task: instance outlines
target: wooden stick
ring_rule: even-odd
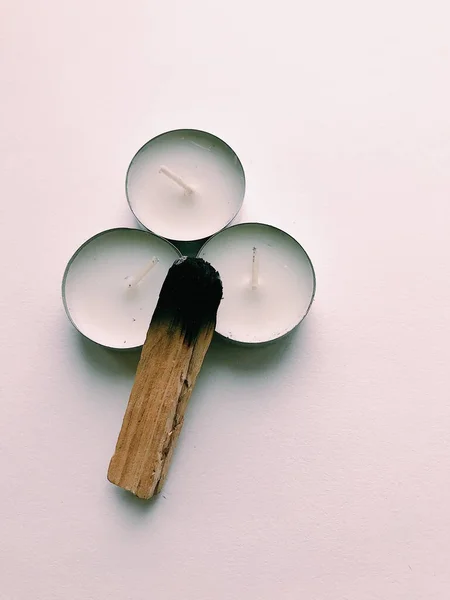
[[[114,454],[109,465],[108,480],[142,498],[147,499],[160,492],[165,480],[176,443],[180,433],[188,401],[214,332],[217,311],[222,295],[222,287],[218,273],[203,259],[183,258],[175,262],[169,271],[161,291],[158,303],[150,325]]]

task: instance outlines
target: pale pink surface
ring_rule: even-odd
[[[24,2],[5,0],[1,12],[1,248],[0,345],[2,358],[0,440],[2,474],[0,564],[0,600],[239,600],[448,600],[450,587],[450,385],[449,381],[450,299],[449,203],[450,191],[450,10],[448,0],[277,2],[124,2],[100,0]],[[223,137],[238,153],[246,170],[248,186],[243,218],[274,223],[295,235],[311,255],[318,274],[318,292],[314,308],[297,335],[276,347],[243,351],[215,341],[200,377],[163,497],[149,507],[117,491],[105,478],[133,378],[136,358],[109,353],[83,342],[65,319],[58,289],[65,262],[80,243],[101,229],[134,223],[124,198],[124,172],[133,154],[150,136],[175,127],[199,127]]]

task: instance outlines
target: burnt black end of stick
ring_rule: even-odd
[[[194,344],[201,330],[211,326],[215,327],[217,311],[222,297],[223,289],[219,273],[207,262],[200,258],[182,257],[174,262],[167,275],[162,287],[159,298],[152,320],[152,324],[167,323],[170,331],[181,331],[184,336],[185,343],[189,345]]]

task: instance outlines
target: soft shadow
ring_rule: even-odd
[[[78,343],[80,354],[89,366],[109,376],[113,375],[119,377],[124,376],[128,377],[136,372],[137,367],[140,357],[141,349],[133,350],[112,350],[96,344],[80,335],[78,335]]]
[[[166,501],[159,495],[147,500],[140,499],[131,493],[107,482],[108,484],[108,489],[105,488],[106,499],[113,512],[118,514],[126,527],[136,528],[140,528],[146,520],[154,518],[159,508],[162,508],[162,502]]]
[[[256,373],[268,370],[275,370],[286,358],[286,354],[291,347],[295,344],[297,351],[301,344],[302,334],[298,328],[288,335],[276,341],[263,345],[238,345],[216,334],[213,339],[205,359],[205,365],[214,369],[226,368],[238,372],[247,371],[245,372]]]
[[[120,508],[127,510],[131,514],[139,517],[153,511],[161,500],[161,494],[157,495],[150,499],[146,500],[139,498],[130,492],[113,485],[114,486],[110,486],[111,492],[110,492],[114,499],[114,502],[118,504]]]
[[[187,242],[177,241],[172,242],[179,250],[183,256],[196,257],[199,251],[206,241],[206,239],[203,240]]]

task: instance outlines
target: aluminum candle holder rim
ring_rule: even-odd
[[[67,302],[66,291],[66,285],[68,274],[73,263],[79,254],[85,247],[96,239],[108,233],[120,231],[130,231],[139,232],[144,235],[148,236],[148,235],[159,238],[164,242],[171,246],[180,258],[182,254],[178,248],[168,240],[150,231],[129,227],[115,227],[96,233],[80,245],[67,262],[64,272],[61,285],[61,292],[64,309],[68,319],[77,332],[81,334],[84,338],[101,347],[104,348],[121,352],[127,352],[137,350],[142,348],[143,344],[131,347],[123,348],[104,344],[90,337],[79,328],[72,318]]]
[[[275,342],[284,338],[292,333],[304,320],[310,311],[316,294],[316,276],[314,266],[309,255],[299,241],[284,230],[273,225],[261,222],[253,221],[250,222],[238,223],[225,228],[213,235],[205,242],[197,253],[197,257],[201,257],[201,254],[208,243],[218,236],[224,233],[224,229],[228,230],[248,225],[255,225],[278,231],[292,240],[303,252],[311,269],[312,279],[312,290],[310,299],[307,307],[299,321],[287,331],[280,335],[271,339],[263,341],[247,341],[237,340],[226,335],[216,330],[216,334],[227,341],[239,346],[249,347],[258,346],[264,346]]]
[[[143,229],[170,241],[176,243],[182,243],[197,242],[209,239],[229,226],[237,216],[241,209],[245,198],[246,186],[246,175],[241,161],[239,157],[232,147],[222,139],[214,134],[201,129],[191,128],[179,128],[166,131],[153,137],[142,145],[133,156],[128,166],[125,179],[125,192],[128,205],[136,220]],[[238,205],[237,209],[231,218],[224,224],[222,228],[205,237],[199,238],[193,238],[180,240],[172,238],[167,238],[151,229],[140,220],[133,209],[130,198],[129,189],[129,185],[130,171],[136,159],[145,148],[160,138],[166,135],[183,132],[190,132],[207,135],[217,140],[232,152],[236,159],[239,168],[243,178],[243,189],[242,196]]]

